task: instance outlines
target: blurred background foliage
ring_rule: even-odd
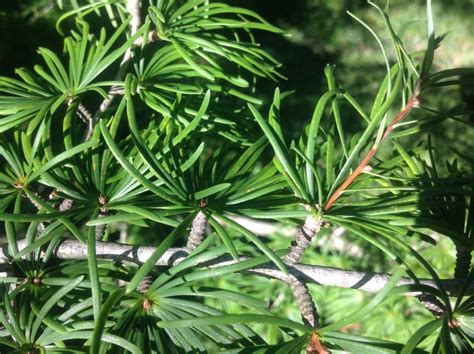
[[[310,119],[316,99],[327,90],[324,69],[327,63],[336,64],[336,80],[365,107],[369,107],[386,69],[379,47],[370,33],[345,12],[350,11],[368,23],[385,42],[389,43],[389,35],[378,12],[364,0],[226,0],[230,3],[253,9],[272,23],[286,30],[286,37],[262,32],[256,39],[283,64],[283,73],[288,79],[277,83],[283,91],[296,91],[282,105],[282,123],[293,136],[299,135],[301,127]],[[60,13],[53,0],[0,1],[0,75],[12,75],[16,67],[31,67],[40,60],[36,52],[38,47],[46,47],[60,53],[62,49],[62,39],[56,32],[54,25]],[[441,46],[436,52],[435,70],[456,67],[474,66],[474,0],[438,0],[433,3],[438,34],[448,33]],[[411,297],[391,297],[371,315],[370,321],[362,321],[344,328],[346,332],[405,342],[413,332],[432,317],[417,300]],[[334,242],[324,242],[330,235],[324,235],[318,246],[307,251],[303,263],[360,270],[389,271],[395,266],[381,251],[344,231],[341,247],[334,247]],[[290,288],[282,283],[248,275],[235,274],[227,278],[210,280],[206,285],[215,285],[265,298],[270,308],[279,314],[299,321],[299,312],[292,298]],[[426,40],[425,1],[391,0],[390,5],[391,21],[409,51],[421,50]],[[331,322],[336,321],[368,301],[371,297],[362,291],[311,286],[310,289],[315,299],[323,321]],[[452,160],[457,157],[451,148],[471,157],[474,146],[474,130],[452,120],[446,120],[429,130],[440,161]],[[438,238],[438,244],[434,246],[419,242],[418,250],[439,273],[440,278],[452,278],[454,254],[453,244],[446,238]],[[426,97],[433,109],[446,109],[463,100],[471,112],[468,124],[474,124],[474,90],[470,87],[455,87],[438,90],[435,96]],[[142,229],[132,227],[125,229],[110,230],[112,240],[126,231],[128,243],[148,244],[156,228],[150,227],[145,234]],[[278,233],[269,236],[268,242],[272,249],[286,248],[290,242],[289,237]],[[273,93],[275,82],[260,82],[260,94],[268,103]],[[279,329],[269,327],[267,335],[275,344],[284,335]],[[242,313],[238,305],[221,303],[222,307],[231,313]],[[427,131],[407,143],[416,144],[427,139]],[[356,132],[359,120],[354,119],[351,129]],[[395,61],[395,53],[389,51],[391,59]]]

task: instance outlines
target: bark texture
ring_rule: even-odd
[[[315,305],[309,293],[309,290],[305,284],[296,278],[292,276],[289,280],[290,286],[293,293],[297,301],[299,308],[301,314],[304,322],[309,325],[313,328],[319,327],[319,316],[316,309]]]
[[[146,276],[139,284],[137,287],[137,290],[141,293],[146,293],[151,285],[153,281],[153,277],[149,276]]]
[[[319,232],[322,226],[323,222],[321,217],[308,216],[305,221],[304,225],[298,230],[295,241],[293,241],[289,251],[286,255],[284,259],[288,264],[293,264],[298,263],[301,259],[303,255],[305,250],[310,246],[312,238]]]
[[[443,303],[438,300],[435,295],[429,294],[421,294],[416,296],[417,299],[424,305],[427,310],[431,312],[434,316],[438,318],[444,315],[446,311],[446,309]]]
[[[99,224],[101,225],[97,225],[95,229],[95,237],[97,241],[101,241],[103,238],[105,233],[106,225],[104,224]],[[99,215],[98,213],[98,218],[104,218],[107,214],[105,208],[101,208]]]
[[[290,274],[303,282],[325,286],[330,286],[356,289],[372,293],[377,293],[385,286],[390,278],[390,274],[358,271],[303,264],[294,264],[287,267]],[[137,264],[143,264],[151,257],[156,248],[149,246],[134,246],[109,242],[98,242],[96,244],[96,252],[97,258]],[[53,252],[52,256],[61,259],[80,259],[87,260],[87,245],[77,240],[68,239],[60,242]],[[171,266],[178,263],[188,256],[187,248],[169,248],[156,263],[157,266]],[[258,267],[249,269],[244,272],[288,282],[288,276],[271,263]],[[242,257],[236,261],[229,256],[225,256],[209,260],[203,266],[214,268],[237,263],[248,258]],[[457,296],[463,284],[463,280],[455,279],[445,279],[441,281],[449,296]],[[0,248],[0,264],[4,269],[10,262],[8,244],[2,244]],[[398,286],[418,283],[409,278],[403,278],[399,281]],[[427,279],[421,279],[419,283],[433,287],[437,286],[433,280]],[[24,239],[17,242],[18,250],[24,249],[27,245]],[[466,295],[474,295],[474,282],[467,289]],[[419,291],[406,294],[413,296],[420,295]]]
[[[189,252],[193,251],[197,247],[202,243],[204,237],[207,224],[207,218],[205,214],[201,211],[199,211],[195,218],[194,218],[187,242],[186,247]]]

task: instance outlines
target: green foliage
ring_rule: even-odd
[[[420,138],[420,132],[449,118],[469,126],[465,119],[469,112],[460,104],[446,111],[429,105],[429,97],[435,90],[472,83],[473,68],[455,68],[437,71],[435,53],[444,36],[436,37],[431,1],[427,1],[427,37],[424,51],[411,53],[393,27],[388,8],[369,2],[384,24],[388,41],[355,13],[351,15],[375,38],[381,50],[386,71],[382,79],[372,82],[377,88],[369,109],[343,87],[331,64],[324,69],[325,83],[310,120],[296,138],[288,133],[280,113],[290,93],[276,88],[267,115],[256,83],[284,79],[279,63],[257,43],[253,34],[262,30],[278,37],[284,32],[249,9],[207,0],[179,1],[57,1],[62,14],[55,26],[64,40],[64,55],[42,47],[38,52],[44,64],[16,70],[17,78],[0,77],[0,216],[8,245],[2,250],[8,273],[0,278],[0,352],[138,353],[229,352],[254,353],[346,352],[363,353],[467,353],[474,342],[471,254],[474,245],[472,229],[474,219],[472,157],[454,150],[458,160],[441,162],[431,139]],[[312,219],[321,242],[307,250],[302,261],[320,265],[390,273],[374,295],[364,295],[360,289],[345,293],[318,285],[303,299],[301,289],[294,290],[293,276],[309,281],[284,258],[288,246],[283,225],[297,226],[305,238]],[[271,221],[281,229],[264,237],[258,227],[251,230],[238,222],[241,217]],[[345,229],[345,239],[358,249],[356,258],[343,250],[331,251],[335,229]],[[319,309],[319,324],[311,326],[304,314],[312,298]],[[427,306],[435,315],[434,320],[414,298],[404,299],[404,293],[430,299]],[[152,245],[118,254],[119,244],[135,242]],[[446,251],[447,259],[437,259],[453,242],[458,255]],[[448,284],[440,279],[452,276],[452,264],[456,263],[455,280]],[[404,141],[407,136],[422,142],[412,148]],[[384,329],[386,313],[393,313],[393,322]],[[355,133],[351,132],[355,118],[361,128]],[[388,42],[395,56],[388,55]]]

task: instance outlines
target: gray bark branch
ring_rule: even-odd
[[[389,274],[340,269],[320,266],[301,264],[287,265],[290,274],[302,282],[316,285],[358,289],[366,292],[377,293],[385,286],[390,278]],[[123,244],[103,242],[96,242],[96,252],[98,259],[112,260],[142,264],[151,256],[156,247],[148,246],[132,246]],[[54,257],[61,259],[87,259],[87,246],[76,240],[64,240],[54,251]],[[170,266],[183,260],[189,254],[185,248],[169,248],[157,262],[157,266]],[[249,273],[288,282],[289,277],[269,263],[262,266],[246,270]],[[442,283],[450,296],[457,296],[462,286],[462,281],[458,279],[444,279]],[[228,257],[220,257],[206,263],[206,267],[218,267],[238,262]],[[0,264],[8,264],[8,245],[4,244],[0,249]],[[397,285],[414,285],[415,281],[409,278],[402,278]],[[428,285],[436,288],[435,281],[424,279],[421,284]],[[474,295],[474,282],[468,288],[467,295]],[[26,242],[22,240],[17,243],[20,250],[26,247]],[[413,296],[419,295],[418,291],[406,294]]]

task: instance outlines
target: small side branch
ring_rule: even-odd
[[[53,204],[53,208],[57,209],[61,212],[63,212],[69,210],[73,205],[73,201],[69,199],[63,199],[59,204],[55,203]],[[24,193],[23,195],[27,198],[34,207],[39,211],[43,208],[40,203],[36,200],[28,193]],[[49,224],[49,220],[44,222],[40,222],[38,225],[38,232],[41,233],[43,232],[45,228],[45,224]],[[34,192],[34,194],[38,199],[43,200],[39,193],[38,192]],[[49,199],[52,199],[54,195],[55,197],[55,193],[54,191],[50,193]]]
[[[98,218],[103,218],[107,216],[108,215],[108,211],[106,206],[107,202],[107,199],[102,193],[98,198],[99,209]],[[106,228],[106,224],[101,224],[96,226],[95,231],[95,237],[97,241],[101,241],[103,238]]]
[[[101,115],[112,105],[114,99],[119,93],[121,88],[117,86],[112,86],[108,93],[108,97],[100,104],[99,108],[89,121],[88,129],[83,140],[87,141],[91,138],[96,124]],[[140,10],[141,0],[127,0],[127,9],[131,16],[130,30],[132,37],[137,31],[141,24]],[[121,81],[125,76],[129,64],[133,55],[132,48],[128,48],[125,53],[120,64],[120,66],[115,78],[116,81]]]
[[[432,313],[435,317],[439,318],[443,316],[445,314],[446,310],[445,306],[433,295],[431,294],[427,294],[423,293],[423,294],[416,295],[416,298],[424,305],[426,309]]]
[[[77,107],[77,108],[76,112],[79,118],[84,122],[88,124],[93,118],[93,116],[92,115],[84,105],[80,103]]]
[[[314,303],[308,289],[306,285],[294,276],[290,276],[289,281],[290,286],[293,294],[298,304],[300,312],[305,323],[313,328],[319,327],[319,316]]]
[[[34,199],[27,193],[24,193],[24,194],[26,197],[35,208],[39,211],[42,209],[42,206]],[[41,198],[41,196],[36,192],[34,192],[35,196],[39,198]]]
[[[152,276],[146,276],[139,284],[137,287],[137,289],[140,293],[144,294],[146,293],[153,282],[153,280],[154,280]]]
[[[103,238],[105,233],[106,225],[104,224],[99,224],[101,225],[97,225],[95,229],[95,238],[97,241],[101,241]],[[107,217],[107,212],[106,208],[102,207],[99,212],[98,217],[99,218],[104,218],[106,215]]]
[[[293,264],[298,263],[301,259],[303,255],[305,250],[309,247],[313,238],[320,230],[322,226],[323,222],[320,216],[316,217],[311,215],[307,217],[303,226],[298,230],[295,241],[291,245],[290,250],[286,255],[284,259],[288,264]]]
[[[208,221],[206,216],[204,212],[199,211],[192,223],[192,226],[187,240],[186,249],[190,252],[199,246],[202,242],[205,235],[206,228]]]

